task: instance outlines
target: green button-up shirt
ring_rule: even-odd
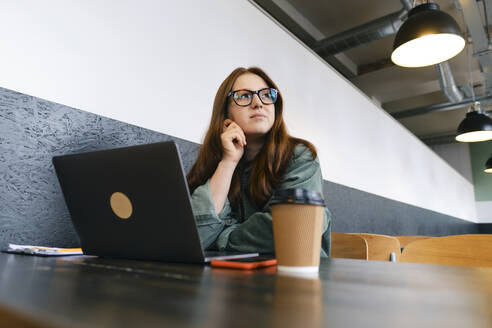
[[[192,195],[192,206],[202,245],[204,249],[212,249],[245,252],[274,253],[274,248],[272,222],[272,217],[270,209],[270,199],[263,208],[258,208],[250,200],[243,189],[242,194],[245,222],[239,223],[239,213],[233,212],[228,199],[219,215],[215,211],[211,196],[209,180],[205,184],[196,188]],[[318,158],[312,160],[312,153],[306,146],[299,144],[295,149],[294,155],[285,174],[279,189],[302,188],[323,193],[323,181]],[[331,213],[325,206],[321,253],[321,257],[328,257],[330,250]],[[242,182],[247,181],[250,169],[246,169],[241,178]]]

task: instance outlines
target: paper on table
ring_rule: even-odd
[[[23,245],[9,244],[6,252],[12,253],[32,255],[49,256],[56,256],[79,255],[83,255],[82,248],[59,248],[38,246],[28,245]]]

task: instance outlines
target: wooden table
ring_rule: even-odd
[[[23,327],[281,327],[466,327],[492,327],[492,268],[474,268],[338,259],[322,259],[319,277],[308,279],[277,274],[275,267],[251,272],[212,268],[208,266],[120,260],[85,257],[45,258],[0,253],[0,327],[11,327],[15,325]]]

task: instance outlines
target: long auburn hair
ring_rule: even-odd
[[[297,144],[303,144],[311,150],[314,160],[317,156],[315,147],[308,141],[290,136],[287,132],[283,118],[283,99],[279,91],[275,107],[275,120],[272,127],[265,137],[264,145],[252,162],[250,174],[246,192],[249,198],[254,202],[256,206],[263,207],[274,191],[281,183],[284,174],[294,153],[294,149]],[[221,84],[215,96],[210,124],[196,161],[188,174],[187,179],[191,194],[199,186],[204,184],[214,173],[223,155],[221,140],[224,120],[228,118],[228,111],[230,100],[228,96],[237,78],[241,75],[247,73],[255,74],[262,78],[269,87],[279,90],[276,85],[264,71],[257,67],[244,68],[239,66]],[[238,210],[241,205],[241,185],[240,176],[245,167],[245,156],[243,156],[233,175],[228,195],[233,210]]]

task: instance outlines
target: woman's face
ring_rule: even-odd
[[[238,124],[245,134],[246,138],[253,137],[264,136],[273,126],[275,119],[275,104],[270,104],[266,105],[261,102],[257,94],[253,94],[253,96],[251,104],[245,107],[237,105],[231,98],[228,109],[229,118]],[[268,87],[265,81],[258,75],[251,73],[245,73],[238,77],[233,86],[232,91],[243,90],[257,91]]]

